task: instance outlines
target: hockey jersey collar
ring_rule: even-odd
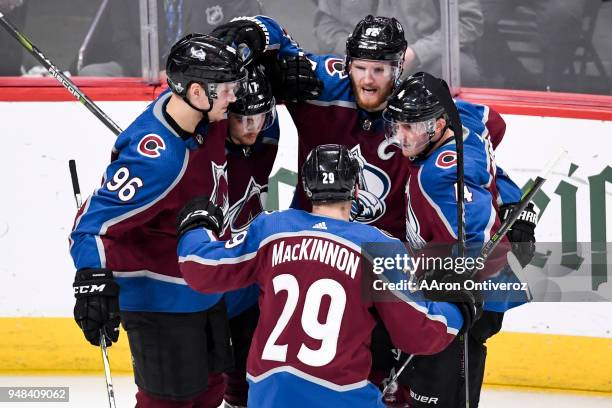
[[[168,103],[170,99],[170,98],[163,102],[162,111],[163,116],[166,121],[174,131],[182,140],[187,141],[193,138],[199,144],[203,144],[204,140],[203,134],[206,134],[208,127],[208,122],[207,118],[202,119],[196,127],[196,131],[193,133],[188,132],[181,128],[176,122],[168,113],[166,109]]]
[[[361,126],[364,131],[369,131],[378,132],[383,130],[382,110],[374,112],[369,112],[358,107],[359,118]]]
[[[191,133],[183,130],[167,112],[166,108],[171,96],[171,92],[168,91],[167,93],[163,94],[154,102],[152,110],[155,117],[170,131],[176,136],[180,138],[193,148],[203,144],[208,130],[208,123],[207,119],[203,119],[196,127],[196,133]]]

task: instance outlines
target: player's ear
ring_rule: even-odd
[[[197,107],[201,109],[208,109],[209,107],[208,96],[207,98],[206,92],[202,84],[196,82],[192,82],[189,86],[187,93],[189,100],[196,104]]]
[[[192,82],[194,83],[191,83],[187,92],[188,97],[197,98],[201,96],[203,92],[203,89],[201,85],[196,82]]]

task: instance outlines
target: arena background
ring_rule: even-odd
[[[87,345],[72,318],[72,294],[73,266],[69,256],[67,237],[76,211],[66,162],[76,159],[84,196],[98,186],[115,136],[50,78],[0,77],[0,133],[2,137],[0,224],[0,375],[88,373],[100,371],[99,351]],[[521,89],[459,88],[459,97],[489,104],[501,112],[508,125],[505,139],[496,152],[497,160],[521,186],[534,177],[560,145],[569,150],[569,157],[557,168],[539,198],[548,204],[537,230],[537,240],[555,242],[570,231],[574,241],[609,240],[612,229],[612,139],[612,100],[608,83],[599,81],[592,66],[585,77],[583,87],[570,93],[548,92]],[[525,305],[507,314],[502,333],[491,340],[485,383],[594,392],[612,393],[612,302],[578,303],[552,302]],[[101,1],[35,1],[30,1],[24,31],[59,67],[69,70]],[[76,82],[120,126],[125,128],[160,90],[159,86],[146,84],[141,78],[76,78]],[[296,133],[285,108],[278,108],[283,132],[278,157],[270,182],[268,208],[287,208],[296,178]],[[304,48],[316,49],[309,18],[314,13],[314,1],[263,1],[267,13],[285,24]],[[612,70],[612,3],[606,2],[600,8],[592,41],[609,76]],[[110,350],[114,373],[128,373],[132,368],[124,332],[119,343]],[[612,298],[612,254],[608,254],[606,278],[597,288],[598,293]],[[26,57],[23,70],[27,71],[36,63]],[[595,190],[595,180],[603,180],[603,189]],[[570,193],[576,202],[562,200]]]

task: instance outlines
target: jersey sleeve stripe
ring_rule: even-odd
[[[256,257],[257,251],[231,258],[222,258],[218,259],[204,258],[200,256],[196,255],[189,255],[185,257],[179,257],[179,263],[192,262],[208,266],[216,266],[237,264],[249,261]]]
[[[176,284],[183,285],[187,285],[187,282],[182,278],[174,277],[157,273],[149,270],[141,270],[135,271],[123,272],[113,271],[113,276],[119,278],[139,278],[144,277],[160,281]]]
[[[142,206],[134,209],[117,217],[110,219],[103,223],[100,229],[99,235],[105,234],[108,228],[129,218],[146,210],[154,205],[158,202],[165,198],[175,187],[180,181],[184,175],[186,170],[190,155],[189,150],[186,149],[183,162],[181,169],[179,173],[170,186],[162,193],[153,200]]]
[[[88,211],[91,201],[91,197],[88,197],[85,202],[83,212],[79,215],[75,221],[75,224],[73,230],[76,230],[84,214]],[[69,243],[70,241],[69,249],[71,250],[74,244],[74,240],[73,240],[72,236],[69,236]]]
[[[215,250],[208,252],[204,258],[201,253],[198,255],[179,256],[179,263],[190,262],[194,262],[208,266],[214,266],[236,264],[251,260],[256,254],[258,250],[274,241],[285,238],[294,237],[316,237],[325,238],[338,243],[360,253],[362,249],[358,245],[351,241],[341,238],[336,235],[323,232],[303,230],[295,232],[284,232],[273,234],[260,241],[257,247],[245,248],[236,247],[235,251],[246,250],[247,252],[236,257],[226,256],[231,254],[232,250],[225,248],[215,248]],[[207,231],[211,240],[215,240],[214,235]],[[255,240],[251,242],[258,243]]]
[[[417,311],[425,315],[427,319],[441,323],[445,325],[447,333],[456,336],[463,323],[461,322],[449,321],[448,317],[444,315],[434,314],[429,314],[429,308],[420,302],[417,302],[412,299],[403,292],[395,290],[390,291],[400,300],[405,304],[412,307]],[[390,281],[382,274],[380,278],[388,283]]]
[[[305,102],[309,104],[325,107],[334,106],[339,106],[347,108],[357,109],[357,106],[355,102],[352,102],[344,100],[323,101],[319,100],[309,100]]]

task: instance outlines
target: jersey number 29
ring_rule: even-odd
[[[321,279],[312,283],[306,292],[301,320],[301,324],[304,331],[309,337],[322,341],[319,349],[312,349],[303,343],[300,348],[297,357],[302,363],[312,366],[319,367],[329,363],[335,358],[342,319],[346,304],[346,294],[344,288],[337,281],[330,279]],[[288,344],[280,345],[276,343],[289,321],[292,317],[298,303],[300,287],[297,280],[292,274],[280,274],[273,279],[273,286],[276,295],[281,291],[287,291],[287,300],[279,318],[264,347],[262,354],[262,359],[283,362],[287,360]],[[329,296],[330,300],[329,309],[324,323],[320,323],[318,317],[323,296]]]

